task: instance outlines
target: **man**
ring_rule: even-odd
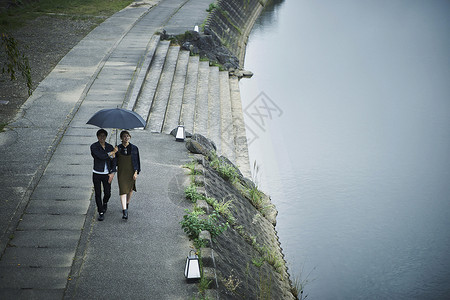
[[[106,143],[107,131],[103,129],[97,130],[97,137],[98,141],[94,143],[90,146],[91,154],[94,159],[93,176],[93,180],[95,193],[95,197],[98,213],[99,214],[98,218],[99,222],[104,220],[104,215],[107,209],[107,204],[111,195],[111,183],[114,177],[116,170],[115,148],[110,143]],[[101,192],[101,185],[103,185],[104,196],[102,201]]]

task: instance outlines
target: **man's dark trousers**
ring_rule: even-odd
[[[108,181],[109,179],[109,175],[107,174],[99,174],[93,173],[93,179],[95,195],[95,199],[97,206],[98,213],[104,212],[103,211],[103,204],[106,204],[109,200],[111,196],[111,185]],[[102,202],[101,196],[102,192],[101,190],[101,186],[103,183],[103,187],[104,195],[103,200]]]

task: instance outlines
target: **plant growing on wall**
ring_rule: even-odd
[[[191,183],[190,186],[186,187],[184,192],[187,199],[191,200],[194,204],[195,203],[199,200],[204,199],[204,197],[202,194],[198,193],[195,183]]]
[[[218,6],[216,3],[210,3],[208,9],[206,9],[207,12],[211,12],[215,9],[219,7]]]
[[[216,153],[212,153],[211,163],[210,163],[212,168],[216,170],[222,178],[228,181],[233,182],[237,180],[238,174],[236,168],[232,165],[222,160],[218,157]]]
[[[183,216],[183,219],[180,223],[183,229],[190,239],[194,240],[198,239],[200,232],[205,230],[210,232],[212,238],[216,237],[226,230],[227,230],[229,226],[228,222],[224,223],[220,222],[218,213],[215,211],[206,218],[199,217],[205,213],[202,209],[195,209],[192,211],[187,210],[186,210],[187,214]]]

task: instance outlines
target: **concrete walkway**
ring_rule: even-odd
[[[189,178],[180,166],[190,161],[183,143],[175,142],[174,137],[163,134],[153,134],[147,131],[132,131],[132,140],[141,149],[142,171],[137,183],[137,191],[133,196],[129,209],[129,219],[125,221],[121,219],[122,211],[118,195],[117,180],[113,185],[113,195],[105,215],[105,221],[97,222],[95,205],[91,205],[78,248],[65,297],[71,299],[191,299],[198,291],[196,286],[186,283],[183,272],[185,260],[191,245],[179,224],[184,214],[184,209],[193,207],[184,197],[184,186],[189,183]]]
[[[136,81],[151,46],[153,33],[164,28],[170,28],[169,34],[185,32],[187,22],[192,22],[190,28],[204,20],[210,0],[161,0],[137,2],[111,17],[93,31],[66,55],[26,102],[15,120],[6,131],[0,134],[0,190],[2,197],[0,204],[0,299],[95,299],[99,298],[118,299],[192,299],[197,287],[186,283],[183,276],[184,264],[190,245],[179,224],[185,209],[188,205],[183,192],[187,176],[181,166],[191,160],[183,143],[175,142],[172,136],[147,129],[132,131],[132,141],[141,149],[142,172],[137,185],[138,191],[133,197],[127,222],[122,221],[117,184],[113,184],[113,194],[104,222],[97,222],[91,178],[92,162],[88,146],[96,140],[95,133],[98,128],[85,124],[90,116],[100,109],[128,105]],[[115,138],[111,133],[112,144]]]

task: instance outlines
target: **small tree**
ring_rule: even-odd
[[[28,89],[28,95],[32,95],[32,85],[31,70],[29,64],[28,58],[18,49],[18,41],[7,33],[1,32],[1,51],[5,51],[6,59],[2,63],[2,74],[5,73],[9,74],[11,80],[16,80],[16,73],[19,72],[26,81]]]

